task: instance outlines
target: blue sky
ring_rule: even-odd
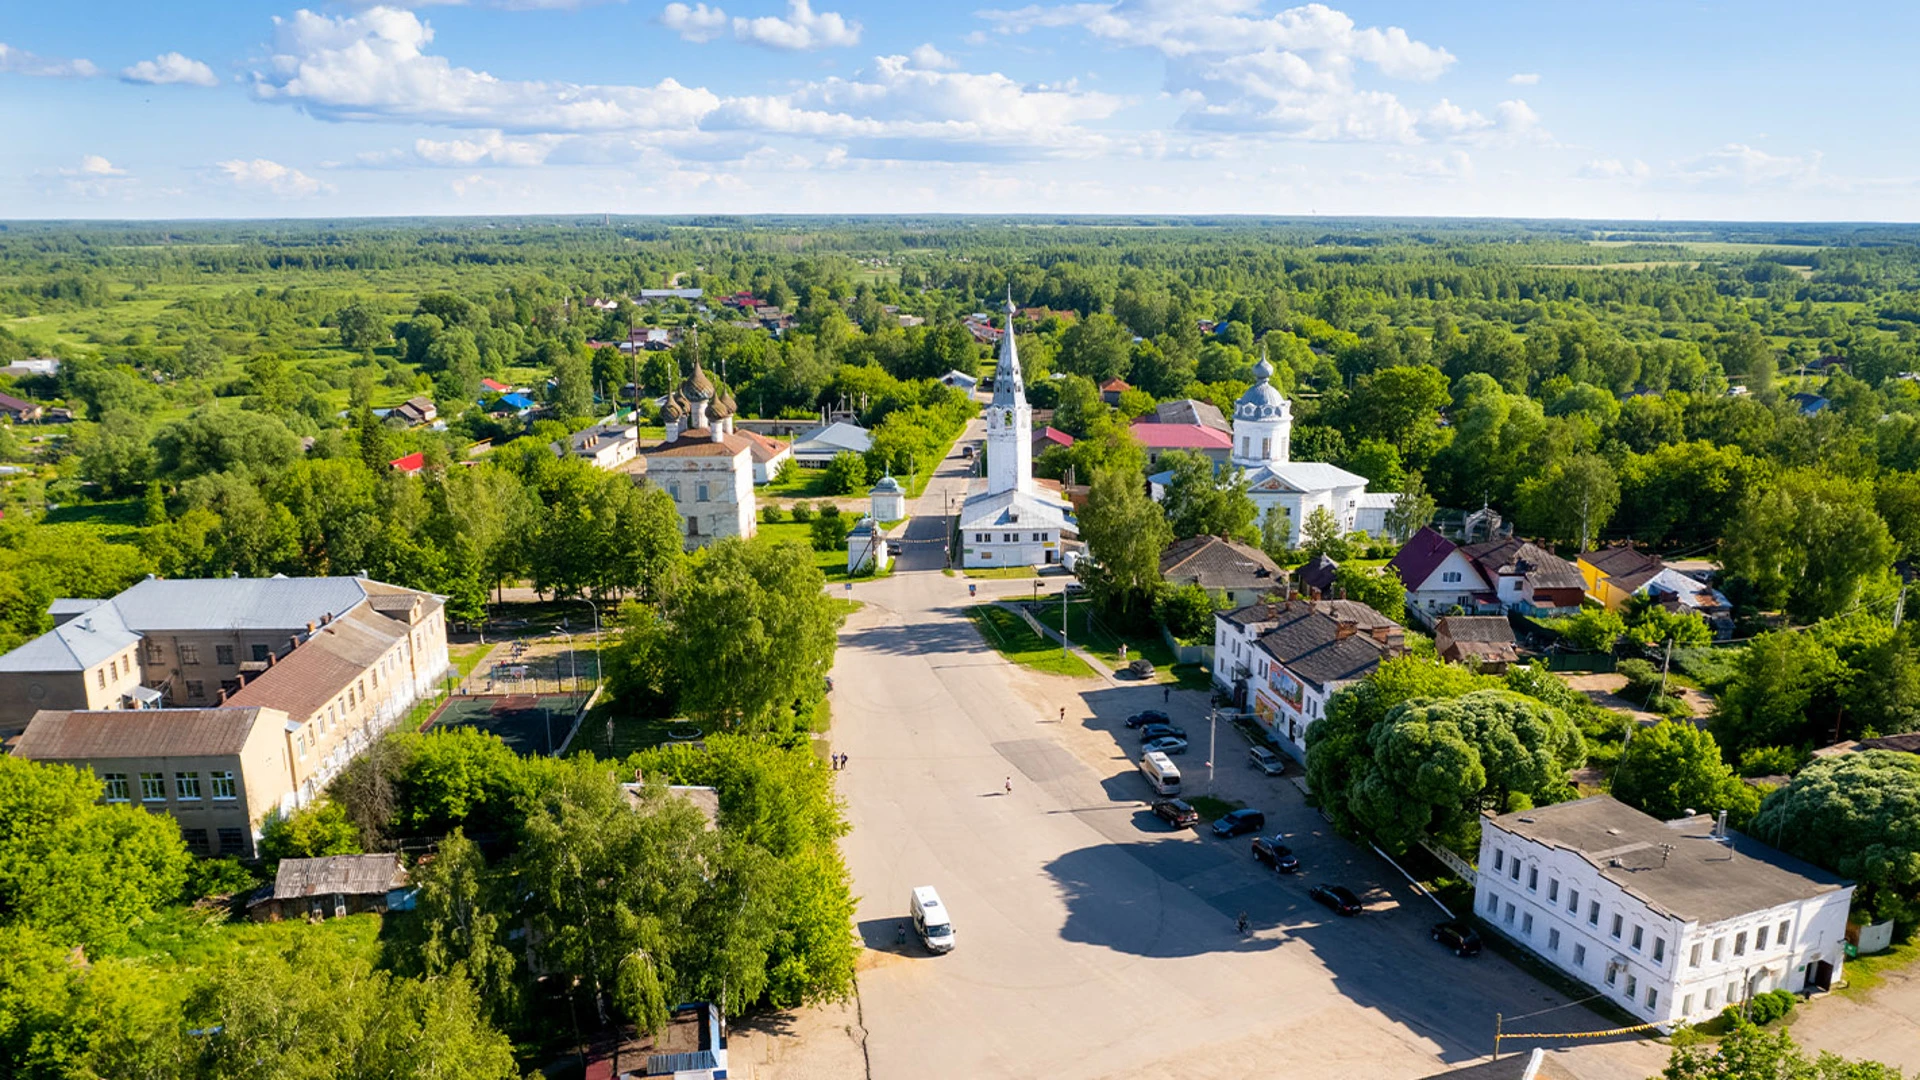
[[[176,0],[145,2],[7,3],[0,41],[0,218],[319,217],[400,214],[775,212],[1002,212],[1350,214],[1909,221],[1920,219],[1920,148],[1910,110],[1920,83],[1909,49],[1920,30],[1920,5],[1687,2],[1364,3],[1294,6],[1245,0],[924,3],[853,0],[611,0],[496,0],[406,5]]]

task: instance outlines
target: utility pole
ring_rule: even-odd
[[[1898,631],[1903,620],[1904,604],[1910,583],[1903,579],[1901,589],[1897,600],[1892,619],[1892,627],[1894,631]]]
[[[1662,667],[1662,679],[1659,693],[1664,699],[1665,695],[1672,652],[1675,638],[1671,635],[1667,640],[1665,654]],[[1895,625],[1897,630],[1897,616]]]
[[[1217,724],[1218,710],[1217,706],[1211,706],[1209,717],[1209,745],[1207,765],[1209,772],[1209,791],[1213,790],[1217,755],[1216,750]]]
[[[1068,594],[1063,584],[1061,592],[1062,618],[1061,634],[1063,649],[1063,659],[1070,655],[1068,610]]]
[[[1582,499],[1580,549],[1587,550],[1587,540],[1590,516],[1590,493],[1583,491]]]

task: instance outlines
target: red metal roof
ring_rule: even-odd
[[[1164,424],[1142,421],[1131,426],[1132,435],[1148,450],[1186,449],[1207,450],[1230,450],[1232,445],[1231,436],[1225,432],[1200,425],[1178,424]]]
[[[396,470],[410,474],[420,472],[424,467],[424,452],[414,452],[391,461],[390,465]]]

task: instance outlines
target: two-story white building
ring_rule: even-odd
[[[1482,921],[1645,1021],[1667,1025],[1708,1020],[1724,1007],[1773,989],[1812,993],[1829,988],[1840,975],[1853,884],[1724,828],[1706,814],[1665,823],[1604,795],[1483,819],[1474,908]]]
[[[1231,695],[1238,709],[1250,713],[1272,742],[1299,761],[1305,762],[1304,733],[1312,722],[1325,714],[1327,700],[1341,689],[1373,672],[1383,660],[1405,653],[1404,629],[1365,605],[1349,600],[1317,601],[1291,600],[1277,603],[1260,602],[1231,612],[1216,612],[1214,684]]]

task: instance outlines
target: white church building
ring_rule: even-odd
[[[963,568],[1040,565],[1060,562],[1062,538],[1078,535],[1067,507],[1035,485],[1032,475],[1032,415],[1026,398],[1013,332],[1003,334],[991,401],[986,410],[986,477],[983,485],[979,480],[961,508],[959,527]],[[1009,332],[1015,307],[1009,297],[1006,306]]]
[[[1377,536],[1385,530],[1385,513],[1396,504],[1396,493],[1369,494],[1366,478],[1330,464],[1290,461],[1291,402],[1271,384],[1272,366],[1264,356],[1254,370],[1255,382],[1235,404],[1232,420],[1231,466],[1245,474],[1251,499],[1259,511],[1258,521],[1261,525],[1277,506],[1289,514],[1289,544],[1298,546],[1306,520],[1317,509],[1327,509],[1339,523],[1343,533],[1358,531]],[[1153,478],[1156,498],[1163,493],[1165,473]]]

